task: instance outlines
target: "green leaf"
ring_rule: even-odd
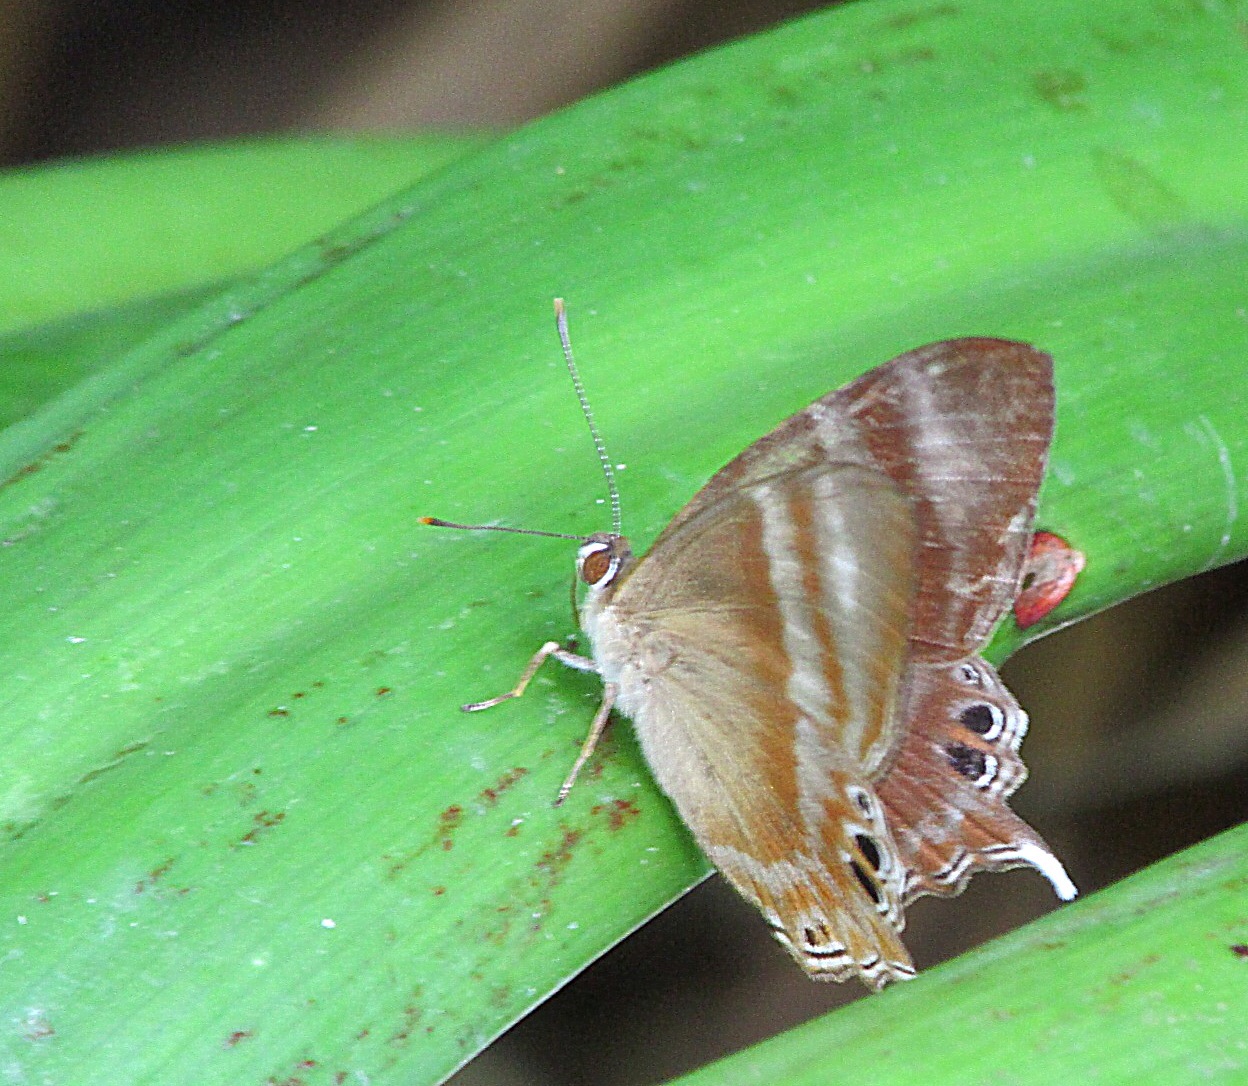
[[[210,287],[266,265],[317,235],[486,142],[485,137],[464,135],[453,137],[315,137],[254,139],[231,144],[205,144],[63,161],[0,173],[0,334],[157,295]]]
[[[626,528],[644,545],[719,464],[794,410],[869,366],[923,341],[974,333],[1026,338],[1057,357],[1060,424],[1040,519],[1087,554],[1087,571],[1052,625],[1245,553],[1247,424],[1242,391],[1248,91],[1238,4],[887,2],[852,5],[667,69],[540,122],[455,165],[170,327],[0,438],[3,619],[4,770],[0,984],[9,1013],[0,1056],[14,1074],[74,1082],[435,1081],[707,870],[649,777],[626,727],[616,728],[563,809],[549,806],[596,704],[592,678],[548,670],[523,700],[468,717],[456,705],[507,688],[538,643],[567,633],[571,555],[558,543],[421,530],[421,513],[581,532],[604,526],[600,476],[553,340],[550,296],[567,296],[585,380],[623,475]],[[1148,1045],[1183,1041],[1106,1000],[1104,1014],[1053,1021],[1038,1038],[1077,1057],[1090,1030]],[[853,1010],[883,1027],[898,999],[947,1007],[948,992],[923,979]],[[1040,1007],[1065,981],[1060,958],[1028,963],[1018,997]],[[1183,980],[1189,1009],[1203,1001],[1195,970]],[[1112,946],[1117,929],[1097,922],[1090,933]],[[996,655],[1022,641],[1007,629]]]
[[[256,139],[233,145],[207,145],[56,163],[0,174],[0,423],[0,427],[19,420],[145,338],[153,330],[202,303],[226,283],[257,270],[336,224],[487,141],[482,136],[460,137]]]

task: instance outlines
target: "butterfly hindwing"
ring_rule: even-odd
[[[1054,425],[1053,365],[1048,355],[1022,343],[970,337],[921,347],[869,372],[842,390],[844,407],[874,463],[912,498],[921,538],[912,635],[912,654],[919,659],[955,660],[980,651],[1014,597],[1031,535],[1036,505]]]
[[[911,496],[921,538],[909,665],[905,679],[903,744],[877,788],[908,869],[906,897],[961,892],[972,872],[1030,865],[1049,878],[1060,897],[1073,897],[1074,887],[1047,845],[1006,803],[1028,774],[1019,752],[1028,717],[979,652],[1017,594],[1054,424],[1053,366],[1048,356],[1023,344],[973,338],[925,347],[868,373],[846,389],[848,409],[875,463]]]
[[[1002,870],[1029,864],[1049,879],[1061,899],[1075,897],[1075,889],[1062,866],[1042,838],[1006,805],[1009,798],[1028,776],[1018,750],[1028,724],[1027,716],[989,664],[974,656],[958,663],[921,665],[908,681],[905,712],[916,725],[908,730],[896,761],[877,788],[907,872],[905,901],[927,893],[948,896],[959,893],[976,870]]]

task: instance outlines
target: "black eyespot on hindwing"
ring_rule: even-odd
[[[996,717],[990,705],[983,703],[975,703],[964,708],[959,715],[959,720],[963,726],[973,733],[980,735],[986,735],[991,731],[996,723]]]
[[[946,755],[954,770],[962,776],[971,780],[977,780],[982,778],[987,768],[987,759],[984,752],[962,744],[952,744],[945,748]]]
[[[882,899],[880,890],[876,884],[856,861],[850,859],[849,867],[857,880],[874,904],[879,905]]]
[[[872,868],[877,872],[881,869],[882,857],[877,844],[873,839],[863,834],[856,834],[854,840],[859,850]]]

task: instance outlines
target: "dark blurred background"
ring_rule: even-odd
[[[14,165],[69,155],[281,131],[510,127],[659,64],[822,5],[786,0],[481,0],[475,3],[363,0],[348,5],[307,0],[199,0],[178,4],[132,0],[0,0],[0,163]],[[1045,834],[1085,893],[1248,817],[1248,623],[1244,622],[1248,577],[1232,566],[1139,599],[1033,646],[1008,665],[1004,673],[1034,721],[1025,751],[1033,775],[1014,805]],[[767,934],[757,915],[714,878],[601,960],[455,1078],[456,1083],[600,1084],[656,1082],[862,995],[858,986],[820,986],[806,980]],[[910,912],[907,940],[920,966],[930,966],[1054,907],[1047,885],[1031,871],[980,878],[955,902],[922,900]]]
[[[429,126],[510,127],[662,63],[824,5],[786,0],[483,0],[472,2],[401,0],[191,0],[177,5],[150,0],[3,0],[0,4],[0,152],[6,165],[71,154],[288,130],[375,129],[406,131]]]

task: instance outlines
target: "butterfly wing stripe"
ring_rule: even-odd
[[[782,618],[783,644],[792,669],[786,694],[803,716],[829,731],[821,737],[825,746],[832,742],[869,773],[886,758],[892,743],[900,667],[908,625],[915,528],[907,500],[882,474],[842,465],[833,468],[793,472],[751,487],[748,492],[762,512],[763,537],[774,593]]]
[[[781,642],[791,666],[785,693],[803,716],[845,729],[849,723],[844,671],[838,652],[838,640],[827,609],[819,605],[824,594],[812,502],[807,488],[795,480],[782,480],[753,488],[750,494],[760,511],[773,598],[779,603]]]

